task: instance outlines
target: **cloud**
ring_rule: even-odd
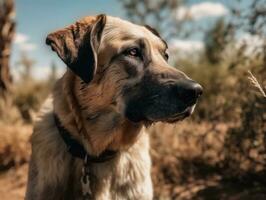
[[[18,44],[18,48],[23,51],[32,51],[36,49],[37,47],[37,45],[31,42],[29,42],[29,36],[26,35],[21,33],[16,33],[15,35],[14,42],[17,46]]]
[[[32,51],[36,49],[37,47],[37,45],[33,43],[21,43],[23,44],[19,45],[20,50],[25,51]]]
[[[27,35],[21,33],[17,33],[15,34],[14,43],[17,44],[21,44],[27,42],[29,38]]]
[[[235,44],[235,45],[237,49],[239,49],[243,47],[243,46],[247,47],[245,49],[244,55],[250,56],[255,54],[258,53],[262,53],[263,51],[263,45],[265,41],[266,38],[261,37],[258,35],[252,35],[248,33],[245,33],[238,37]]]
[[[206,17],[212,17],[223,16],[227,14],[228,12],[228,10],[223,4],[215,2],[203,2],[201,3],[195,4],[189,7],[187,7],[183,6],[178,8],[176,12],[176,19],[179,20],[188,19],[197,20]]]
[[[252,35],[248,33],[245,33],[241,35],[238,39],[238,41],[240,45],[246,44],[251,45],[256,47],[263,46],[264,38],[263,38],[258,35]]]
[[[201,55],[202,52],[204,52],[205,48],[203,41],[193,40],[185,40],[173,39],[169,44],[169,48],[170,58],[169,62],[172,63],[173,63],[180,59],[187,59],[195,61],[199,59]]]
[[[184,53],[188,53],[197,51],[201,51],[204,50],[204,43],[202,41],[192,40],[181,40],[175,39],[170,43],[169,48],[170,52],[181,51]]]
[[[46,67],[46,65],[44,66],[33,66],[31,73],[32,78],[34,78],[36,80],[47,80],[49,77],[51,73],[51,68],[48,64]],[[17,66],[15,67],[11,67],[11,71],[13,79],[16,81],[20,80],[21,74],[20,72],[24,70],[23,69],[21,66]],[[56,76],[57,78],[61,77],[66,70],[66,68],[64,67],[57,67],[56,70]]]
[[[32,74],[33,78],[37,80],[47,80],[47,79],[50,75],[51,74],[51,70],[52,70],[50,66],[39,66],[37,67],[33,67]],[[57,67],[56,70],[56,74],[58,78],[61,77],[64,72],[65,72],[66,68],[62,67]]]

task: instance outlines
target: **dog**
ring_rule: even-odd
[[[67,70],[62,78],[58,80],[51,95],[41,109],[35,124],[31,141],[32,147],[26,196],[26,200],[53,200],[82,199],[113,200],[126,199],[135,200],[149,200],[153,198],[153,190],[150,171],[151,167],[151,161],[149,153],[149,136],[144,127],[156,122],[174,123],[191,115],[197,101],[202,92],[202,87],[182,72],[168,65],[167,43],[161,38],[157,31],[149,26],[141,26],[112,16],[100,15],[86,17],[67,27],[52,33],[47,36],[46,42],[58,55],[67,66]]]

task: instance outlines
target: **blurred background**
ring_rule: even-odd
[[[156,124],[149,129],[152,145],[151,153],[153,160],[152,176],[155,190],[155,199],[164,200],[173,199],[188,200],[193,199],[206,200],[266,200],[266,37],[266,0],[222,0],[218,1],[186,0],[79,0],[72,1],[68,0],[0,0],[0,195],[2,200],[23,199],[25,190],[30,149],[29,139],[32,132],[33,121],[40,106],[48,95],[56,79],[61,76],[65,69],[64,65],[60,60],[45,44],[45,38],[48,33],[72,23],[83,16],[104,13],[126,19],[139,24],[148,24],[157,29],[169,44],[170,58],[172,65],[185,72],[191,77],[204,86],[204,94],[198,104],[192,117],[174,125]]]

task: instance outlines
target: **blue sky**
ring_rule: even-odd
[[[11,65],[13,68],[13,72],[17,70],[16,65],[21,53],[21,49],[27,49],[26,53],[28,56],[36,61],[35,66],[39,68],[39,72],[43,70],[44,74],[38,74],[42,76],[48,71],[52,61],[56,62],[57,66],[62,69],[64,65],[56,55],[56,54],[51,51],[49,47],[45,45],[45,38],[47,34],[57,29],[61,28],[74,22],[83,16],[90,15],[95,15],[101,13],[105,13],[109,15],[125,18],[126,17],[120,2],[116,0],[43,0],[16,0],[16,11],[17,15],[16,17],[17,27],[16,29],[18,38],[13,47],[13,51],[11,59]],[[227,5],[233,1],[223,0],[221,1],[207,1],[210,2],[217,2],[226,9]],[[200,0],[191,0],[189,5],[207,2]],[[245,3],[250,0],[244,0]],[[201,19],[200,21],[205,21]]]

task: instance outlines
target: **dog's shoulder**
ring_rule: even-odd
[[[34,128],[31,140],[32,146],[32,153],[31,162],[35,165],[32,167],[36,168],[37,172],[38,179],[41,183],[41,185],[47,185],[48,188],[45,188],[39,189],[45,191],[47,190],[52,191],[56,190],[49,188],[52,185],[56,187],[64,188],[64,180],[70,170],[68,164],[70,161],[70,157],[67,153],[67,148],[61,138],[57,128],[55,124],[53,106],[53,100],[50,96],[43,105],[38,116],[35,121]]]
[[[43,159],[37,159],[41,161],[41,160],[48,161],[51,157],[51,159],[55,159],[58,157],[63,156],[65,156],[60,154],[65,154],[66,151],[67,153],[66,147],[61,138],[57,128],[55,124],[54,113],[53,105],[53,101],[52,97],[49,97],[45,102],[41,108],[39,113],[35,120],[34,125],[33,133],[31,138],[32,150],[33,156]],[[45,163],[44,166],[46,165]]]
[[[58,132],[57,131],[54,121],[53,106],[53,101],[52,97],[48,97],[48,98],[42,106],[37,116],[34,121],[34,128],[32,137],[32,141],[34,144],[34,139],[39,137],[42,135],[44,136],[42,137],[47,137],[52,133]]]

